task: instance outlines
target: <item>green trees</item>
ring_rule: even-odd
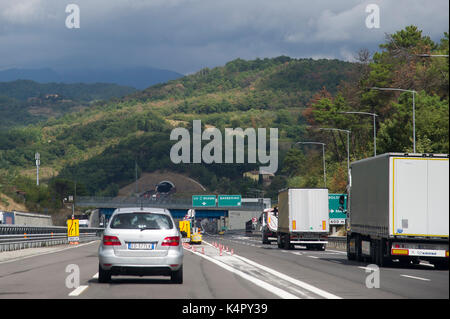
[[[252,188],[264,188],[266,195],[276,197],[277,191],[286,186],[309,187],[323,187],[322,152],[315,146],[291,147],[294,142],[313,141],[326,143],[327,185],[332,192],[343,192],[347,185],[347,142],[345,133],[317,131],[318,127],[338,128],[350,130],[350,160],[358,160],[373,155],[373,125],[371,116],[351,115],[341,113],[351,111],[377,113],[377,153],[412,151],[412,97],[410,93],[375,91],[370,87],[385,87],[415,90],[417,152],[449,153],[448,128],[448,57],[425,57],[421,54],[448,54],[448,33],[438,42],[434,42],[415,26],[409,26],[389,36],[372,57],[367,50],[360,51],[357,64],[333,60],[294,59],[285,57],[247,61],[238,58],[222,67],[206,68],[194,74],[120,98],[94,103],[87,108],[25,128],[0,133],[0,170],[15,167],[34,167],[34,152],[40,151],[42,163],[59,169],[58,178],[85,186],[86,194],[115,196],[122,186],[134,182],[136,161],[143,173],[163,169],[184,173],[196,179],[210,190],[225,193],[238,192],[244,195]],[[270,186],[263,186],[242,177],[243,173],[258,168],[259,164],[183,164],[175,165],[170,161],[169,154],[172,143],[168,138],[173,127],[185,127],[190,130],[193,119],[201,120],[203,125],[216,127],[223,131],[227,127],[279,128],[279,168]],[[49,181],[48,192],[56,199],[64,193]],[[35,199],[43,202],[36,194]]]

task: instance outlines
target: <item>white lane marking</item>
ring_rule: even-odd
[[[303,255],[303,253],[295,251],[294,251],[290,253],[293,253],[291,254],[299,255]]]
[[[263,281],[259,279],[249,275],[223,263],[215,259],[197,252],[190,251],[190,252],[208,260],[217,265],[237,275],[274,294],[284,299],[298,299],[300,298],[283,290]]]
[[[422,262],[418,263],[423,266],[431,267],[435,267],[433,265],[428,263]]]
[[[375,268],[367,267],[358,266],[358,268],[362,269],[367,270],[373,271],[374,269]]]
[[[296,285],[302,288],[328,299],[343,299],[336,295],[327,292],[316,287],[301,281],[293,278],[282,273],[276,271],[268,267],[261,265],[246,258],[235,254],[232,256],[234,256],[252,265],[268,272],[278,277]],[[205,241],[204,242],[212,247],[213,245]],[[291,252],[293,251],[283,250],[281,251],[287,252]]]
[[[330,252],[343,254],[347,254],[347,252],[340,251],[334,250],[332,250],[326,249],[326,252]]]
[[[399,276],[401,276],[414,279],[425,281],[431,281],[430,279],[418,277],[408,275],[404,275],[402,274]]]
[[[312,258],[319,259],[319,257],[315,256],[308,255],[307,257]]]
[[[261,265],[246,258],[237,255],[233,255],[236,257],[252,265],[270,273],[278,277],[296,285],[313,293],[328,299],[342,299],[342,298],[311,285],[296,279],[274,270],[268,267]]]
[[[87,285],[80,285],[80,286],[70,293],[69,292],[69,296],[78,296],[85,291],[88,287]]]

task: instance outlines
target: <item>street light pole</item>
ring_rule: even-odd
[[[350,138],[349,138],[351,131],[349,130],[333,128],[319,128],[319,130],[334,131],[339,131],[347,133],[347,166],[348,182],[350,182],[350,158],[349,160],[350,154],[349,150]]]
[[[415,122],[415,95],[417,92],[413,90],[408,90],[396,88],[387,88],[371,87],[370,89],[374,90],[387,91],[399,91],[412,93],[413,99],[413,152],[416,153],[416,141]]]
[[[39,186],[39,175],[40,159],[40,155],[37,151],[35,154],[36,166],[36,185]]]
[[[326,169],[325,152],[325,143],[315,142],[297,142],[293,145],[300,144],[311,144],[322,145],[323,164],[324,178],[324,188],[327,188],[326,183]]]
[[[339,113],[346,114],[360,114],[369,115],[373,117],[373,127],[374,145],[374,156],[378,155],[377,154],[376,149],[376,118],[378,115],[374,113],[363,112],[359,112],[352,111],[348,112],[341,112]]]

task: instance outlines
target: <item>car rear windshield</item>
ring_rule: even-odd
[[[110,225],[111,228],[118,229],[173,229],[173,224],[171,218],[168,216],[163,214],[149,213],[142,213],[129,213],[119,214],[115,215]]]

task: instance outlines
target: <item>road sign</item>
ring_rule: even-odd
[[[240,207],[241,205],[242,200],[241,195],[218,195],[218,207]]]
[[[192,206],[195,207],[215,207],[216,205],[216,196],[214,195],[193,195],[192,198]]]
[[[67,222],[67,227],[68,232],[67,233],[69,242],[73,242],[71,241],[78,242],[79,240],[79,220],[77,219],[68,219]]]
[[[329,223],[331,225],[345,225],[345,219],[335,218],[330,218]]]
[[[335,219],[344,220],[347,218],[347,194],[329,194],[329,212],[330,224],[336,224],[342,222],[342,221],[338,222],[338,221],[333,222],[331,221]]]

